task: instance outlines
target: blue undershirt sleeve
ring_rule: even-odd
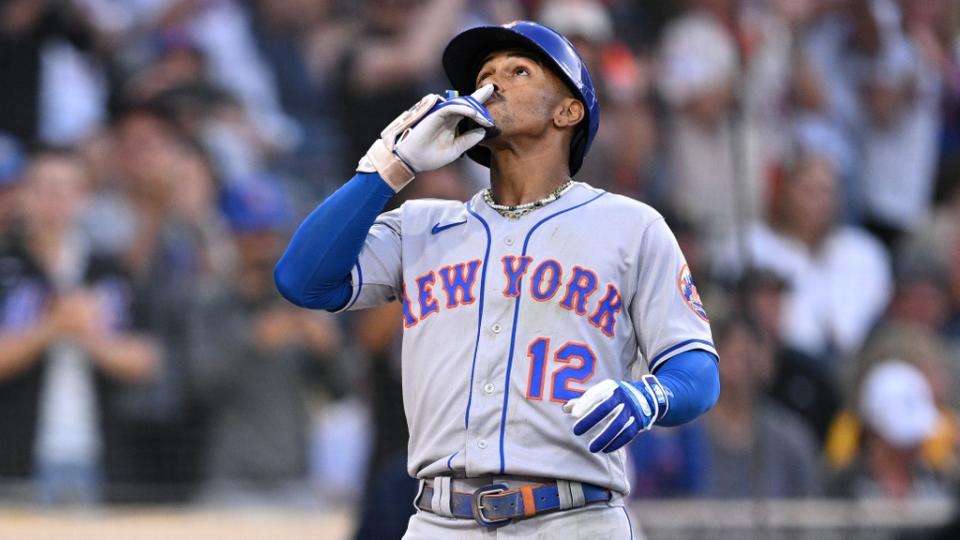
[[[377,173],[358,173],[319,205],[301,224],[275,267],[274,277],[277,288],[283,297],[300,307],[335,311],[345,306],[352,295],[350,272],[358,257],[371,226],[394,194],[393,190]]]
[[[718,360],[714,354],[700,349],[683,352],[670,359],[657,370],[656,376],[663,386],[673,395],[669,397],[669,408],[667,414],[657,422],[657,425],[670,427],[680,425],[691,421],[707,411],[717,402],[720,390]]]

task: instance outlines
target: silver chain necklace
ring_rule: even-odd
[[[535,201],[514,205],[503,205],[495,202],[490,188],[485,189],[482,193],[483,201],[490,207],[501,215],[510,219],[517,219],[531,212],[557,200],[561,196],[573,185],[573,179],[568,179],[555,190],[545,197]]]

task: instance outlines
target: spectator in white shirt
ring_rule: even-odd
[[[869,330],[886,307],[892,286],[889,256],[881,244],[863,230],[838,223],[839,196],[838,179],[832,162],[818,154],[802,153],[787,169],[787,174],[776,192],[768,221],[750,224],[742,241],[730,241],[717,256],[715,268],[720,278],[737,278],[745,265],[771,270],[784,278],[791,285],[782,314],[781,333],[786,343],[814,357],[825,358],[836,354],[848,355],[857,351]],[[835,374],[838,366],[831,366]]]

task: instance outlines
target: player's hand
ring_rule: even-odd
[[[589,451],[596,452],[612,453],[625,445],[640,433],[651,429],[655,422],[665,415],[669,407],[667,392],[654,375],[649,374],[644,376],[638,381],[617,381],[607,379],[590,388],[578,398],[573,399],[564,404],[563,410],[578,419],[573,429],[575,435],[580,436],[588,432],[595,432],[590,442]]]
[[[434,105],[426,116],[404,136],[402,135],[395,149],[398,156],[416,172],[435,170],[454,161],[484,138],[487,128],[493,127],[495,123],[483,104],[492,94],[494,90],[493,85],[485,85],[470,95],[442,101]],[[461,134],[457,133],[457,124],[465,118],[471,119],[481,126]]]
[[[381,137],[370,148],[357,167],[358,172],[378,172],[397,192],[411,181],[417,172],[437,169],[456,160],[467,150],[480,142],[485,136],[485,128],[494,127],[494,121],[482,104],[493,94],[493,85],[485,85],[471,95],[447,100],[436,94],[427,95],[413,107],[403,113],[381,132]],[[465,118],[471,119],[481,126],[461,134],[457,133],[457,124]]]

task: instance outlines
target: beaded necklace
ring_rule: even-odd
[[[573,185],[573,179],[568,179],[555,190],[545,197],[535,201],[514,205],[504,205],[496,203],[493,198],[491,189],[487,188],[482,192],[482,196],[485,203],[501,215],[510,219],[517,219],[531,212],[557,200],[561,196]]]

